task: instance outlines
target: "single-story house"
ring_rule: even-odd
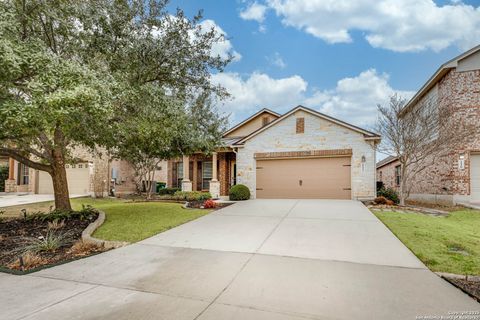
[[[376,180],[375,165],[376,149],[381,137],[374,133],[302,106],[298,106],[282,115],[268,109],[263,109],[225,132],[223,136],[223,146],[211,155],[207,155],[199,153],[179,159],[169,160],[167,184],[171,187],[180,187],[184,190],[206,190],[211,192],[214,197],[227,197],[230,187],[236,184],[245,184],[250,190],[252,198],[318,198],[372,200],[376,194]]]
[[[447,155],[441,155],[435,162],[409,181],[407,186],[411,191],[409,199],[417,201],[450,204],[480,203],[480,132],[473,133],[453,147]],[[480,45],[463,53],[440,66],[439,68],[411,99],[405,106],[402,112],[404,116],[416,108],[433,108],[433,112],[442,108],[451,108],[455,111],[451,117],[457,121],[478,125],[480,121]],[[396,180],[399,172],[399,162],[394,160],[387,163],[378,163],[377,168],[377,178],[387,185]]]

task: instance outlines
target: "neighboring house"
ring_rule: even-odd
[[[411,188],[410,199],[420,201],[451,204],[458,204],[472,202],[480,202],[480,133],[472,135],[454,147],[448,155],[443,157],[425,170],[415,176],[413,180],[407,182]],[[463,123],[480,124],[480,45],[466,52],[443,64],[406,105],[403,112],[407,114],[413,108],[431,108],[433,103],[434,109],[450,107],[456,111],[452,118]],[[381,166],[377,164],[377,178],[381,173],[383,182],[392,181],[394,173],[391,169],[396,166],[394,162]]]
[[[180,187],[184,190],[209,190],[215,198],[227,196],[231,185],[244,184],[250,189],[252,198],[318,198],[372,200],[376,195],[375,160],[376,147],[380,141],[380,137],[373,133],[302,106],[299,106],[282,115],[267,109],[263,109],[223,134],[224,146],[211,155],[198,154],[180,159],[170,160],[168,167],[168,186]]]
[[[136,186],[134,182],[134,170],[128,162],[120,160],[113,160],[93,154],[83,149],[76,149],[73,154],[79,160],[74,164],[67,164],[66,168],[69,191],[70,195],[80,195],[103,196],[109,195],[113,188],[115,191],[115,195],[120,195],[132,193],[136,191]],[[3,158],[9,167],[9,173],[8,178],[5,182],[5,192],[23,192],[39,194],[53,194],[53,185],[50,175],[46,172],[33,169],[11,158]],[[166,182],[167,174],[166,161],[162,161],[157,169],[155,180],[160,182]]]
[[[401,179],[401,170],[400,163],[396,157],[392,156],[388,156],[388,157],[378,162],[376,167],[377,169],[377,181],[382,183],[385,188],[390,188],[395,190],[398,192],[400,187]]]

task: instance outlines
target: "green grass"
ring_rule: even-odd
[[[416,213],[378,212],[373,212],[409,249],[433,271],[460,274],[480,275],[480,212],[472,210],[452,211],[448,217],[438,217]]]
[[[96,230],[93,236],[101,239],[119,241],[136,242],[172,228],[202,216],[210,212],[209,210],[191,209],[184,209],[181,204],[160,202],[129,202],[117,199],[109,199],[77,198],[71,200],[72,206],[74,210],[81,209],[82,205],[90,205],[105,212],[106,216],[106,220],[100,228]],[[49,207],[54,204],[51,202],[44,202],[42,203],[23,205],[1,209],[7,210],[8,216],[19,216],[20,210],[25,208],[28,212],[32,212],[41,210],[48,212]]]

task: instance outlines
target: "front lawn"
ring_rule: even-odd
[[[384,212],[374,211],[374,213],[408,248],[433,271],[459,274],[480,275],[480,212],[472,210],[464,210],[452,212],[446,217],[427,215],[419,213],[410,213]]]
[[[119,241],[136,242],[207,214],[210,210],[190,209],[183,209],[181,204],[160,202],[130,202],[118,199],[108,198],[104,199],[82,198],[70,199],[74,210],[82,209],[82,205],[90,205],[105,212],[106,216],[105,223],[95,232],[93,236],[101,239]],[[20,210],[25,209],[30,213],[37,211],[48,211],[53,202],[45,202],[41,203],[22,205],[0,209],[6,211],[6,216],[13,217],[18,217],[20,214]]]

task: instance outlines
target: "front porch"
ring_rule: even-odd
[[[167,187],[180,188],[184,191],[203,191],[210,192],[213,198],[227,197],[231,186],[236,184],[236,154],[230,150],[228,151],[223,151],[215,152],[210,155],[206,155],[201,153],[196,153],[190,156],[185,156],[181,159],[170,160],[168,164],[168,176]]]

